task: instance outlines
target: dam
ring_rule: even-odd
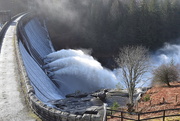
[[[17,20],[15,16],[14,20],[6,24],[3,28],[0,35],[1,37],[1,41],[3,38],[3,42],[1,42],[0,62],[0,74],[1,72],[0,79],[0,88],[1,86],[0,95],[0,111],[0,120],[3,121],[18,120],[35,121],[35,119],[34,118],[33,120],[29,114],[28,106],[24,105],[25,101],[25,99],[26,98],[19,96],[24,94],[19,90],[19,82],[20,78],[19,72],[17,69],[18,65],[17,65],[15,48],[14,43],[16,39],[15,40],[16,32],[16,25],[18,21],[21,18],[17,18]],[[4,36],[2,35],[5,34]]]
[[[1,96],[2,98],[0,103],[4,104],[0,108],[2,110],[0,116],[0,120],[9,120],[13,118],[17,120],[32,120],[28,113],[28,108],[21,103],[22,101],[26,102],[33,112],[37,114],[42,120],[53,121],[102,121],[104,113],[103,106],[104,102],[99,99],[92,96],[94,95],[96,90],[111,87],[112,89],[115,85],[115,79],[113,75],[110,71],[104,69],[99,62],[95,61],[94,58],[80,50],[65,49],[59,51],[55,51],[52,45],[44,20],[36,15],[30,14],[24,14],[22,15],[18,15],[4,25],[0,34],[1,44],[0,64],[1,68],[1,84]],[[106,102],[110,107],[116,100],[121,106],[125,106],[128,101],[128,96],[127,92],[122,93],[108,92]],[[98,79],[97,75],[100,75],[101,79],[99,84],[92,81]],[[88,68],[88,72],[93,72],[97,74],[93,77],[90,73],[87,73],[84,67]],[[19,83],[22,88],[23,92],[19,92],[18,85],[15,83]],[[62,76],[63,75],[60,80],[56,77]],[[25,99],[22,99],[22,95],[25,95]],[[5,118],[4,115],[12,115]],[[169,52],[171,52],[171,47],[169,47]],[[161,57],[162,53],[156,57]],[[82,78],[78,78],[80,73]],[[81,80],[86,78],[87,81]],[[65,83],[61,81],[65,79]]]
[[[44,68],[45,63],[44,58],[55,51],[53,48],[48,32],[43,19],[32,14],[24,14],[20,16],[17,16],[5,25],[2,30],[4,30],[0,32],[5,34],[2,38],[1,61],[1,67],[5,61],[7,65],[9,65],[9,61],[6,62],[6,58],[4,57],[9,55],[8,51],[11,50],[13,54],[9,57],[13,57],[16,63],[15,68],[12,72],[16,73],[15,75],[18,82],[22,87],[25,96],[26,102],[31,108],[42,120],[53,121],[76,121],[101,121],[103,117],[103,102],[90,95],[96,91],[96,90],[108,87],[114,87],[116,83],[108,83],[102,81],[106,80],[114,80],[113,74],[108,71],[103,69],[100,63],[96,62],[93,58],[87,55],[82,55],[87,59],[82,59],[79,57],[75,57],[75,61],[73,58],[73,62],[79,63],[77,58],[80,58],[81,62],[83,60],[91,59],[89,60],[96,65],[95,70],[91,68],[92,65],[88,66],[88,70],[93,72],[97,72],[100,76],[105,73],[104,79],[100,81],[103,86],[98,86],[97,84],[93,85],[89,83],[83,83],[82,79],[78,84],[66,81],[69,83],[68,88],[64,88],[66,85],[62,83],[58,83],[49,76],[49,70]],[[10,39],[8,36],[8,40],[12,40],[14,42],[10,42],[14,45],[5,44],[7,43],[6,37],[9,33],[11,37]],[[9,82],[6,82],[7,78],[13,74],[7,73],[6,77],[0,77],[4,79],[4,84]],[[1,69],[1,73],[6,73],[7,70]],[[82,83],[82,92],[81,88],[76,85]],[[10,27],[13,27],[13,31],[8,32]],[[11,107],[13,107],[13,104],[18,102],[11,102]],[[90,84],[92,88],[86,89]],[[66,76],[68,77],[72,75],[65,75],[64,80]],[[111,98],[108,102],[112,103]],[[76,88],[72,88],[75,84]],[[7,46],[11,48],[13,49],[8,49]],[[7,69],[11,67],[7,66]],[[26,116],[25,119],[29,119]],[[83,76],[87,75],[85,73]],[[72,60],[73,56],[70,60]],[[93,78],[91,77],[89,80]],[[121,103],[125,103],[125,101]],[[6,52],[3,51],[6,50]],[[82,65],[79,66],[82,67]],[[8,95],[11,96],[11,94]]]

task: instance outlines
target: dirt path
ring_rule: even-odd
[[[14,44],[16,32],[16,25],[19,18],[12,22],[12,23],[8,29],[4,38],[2,45],[0,56],[0,121],[36,121],[36,119],[31,117],[31,113],[30,112],[25,104],[23,95],[22,94],[18,80],[17,65],[17,63],[15,57],[15,48]]]

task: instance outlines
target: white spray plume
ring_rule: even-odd
[[[89,0],[74,0],[76,1],[72,0],[36,0],[36,1],[39,6],[40,11],[45,14],[50,15],[55,19],[60,21],[58,22],[63,22],[67,24],[69,25],[67,26],[74,26],[78,24],[79,26],[80,24],[81,13],[76,9],[80,6],[78,5],[83,6],[85,7],[83,8],[87,8],[88,3],[89,5]],[[81,11],[83,11],[82,9]]]
[[[150,60],[151,64],[148,72],[147,72],[141,77],[141,81],[138,83],[136,87],[146,87],[151,86],[152,82],[151,82],[153,78],[152,79],[153,75],[152,74],[153,70],[160,66],[160,65],[170,63],[173,59],[173,63],[178,66],[176,67],[179,69],[180,69],[179,64],[180,66],[180,44],[172,44],[166,43],[165,42],[164,47],[163,47],[159,49],[153,54],[151,56]],[[114,69],[114,73],[118,79],[118,80],[121,84],[124,89],[125,87],[125,83],[123,83],[123,79],[121,73],[122,75],[122,71],[119,67],[119,69]]]
[[[54,61],[60,58],[63,58],[75,56],[82,56],[83,58],[83,56],[90,59],[92,58],[93,59],[91,56],[87,55],[85,55],[85,53],[81,50],[66,49],[62,49],[62,50],[54,52],[49,54],[44,58],[44,62],[47,63],[53,62]]]
[[[52,79],[56,81],[56,83],[61,87],[59,88],[65,95],[67,94],[76,92],[78,90],[84,92],[90,92],[95,91],[99,89],[106,88],[115,88],[117,83],[117,80],[114,74],[110,71],[102,67],[101,64],[92,57],[83,53],[82,51],[78,51],[69,49],[67,50],[61,50],[53,53],[45,57],[49,59],[53,59],[55,60],[54,61],[45,65],[44,68],[46,68],[49,70],[49,74],[48,74]],[[61,55],[61,57],[54,59],[55,58],[54,57],[58,56]],[[52,55],[54,56],[49,56]]]
[[[178,69],[179,66],[178,66],[180,63],[180,44],[172,44],[166,43],[165,42],[164,47],[161,48],[156,51],[155,54],[154,53],[151,57],[152,66],[153,68],[151,69],[156,69],[158,67],[163,64],[171,63],[173,60],[174,65],[176,65]],[[149,78],[152,78],[152,73],[149,73]]]
[[[91,58],[88,56],[83,55],[85,56],[80,55],[82,56],[72,56],[64,58],[60,58],[52,62],[47,64],[44,66],[43,67],[44,69],[48,69],[49,71],[52,70],[54,71],[54,69],[58,70],[59,69],[65,68],[66,67],[75,65],[79,65],[83,63],[87,65],[91,66],[95,68],[102,68],[101,64],[93,59],[94,58]],[[57,55],[59,55],[58,52]]]
[[[78,90],[84,92],[88,92],[95,91],[102,88],[115,88],[119,81],[122,82],[122,78],[120,76],[119,71],[117,74],[113,74],[113,72],[109,70],[103,68],[100,63],[90,56],[85,54],[83,51],[79,50],[74,50],[70,49],[64,50],[65,49],[47,55],[45,59],[54,60],[44,66],[47,68],[49,72],[49,76],[60,86],[60,90],[64,93],[64,95],[71,93],[73,93]],[[152,66],[152,67],[156,68],[162,64],[164,63],[168,63],[173,59],[175,63],[175,64],[179,64],[180,60],[179,58],[180,56],[180,45],[170,44],[165,44],[165,46],[157,51],[154,55],[151,56]],[[151,82],[149,81],[152,77],[152,75],[151,71],[143,75],[142,79],[137,86],[137,87],[146,86],[150,86]]]
[[[165,63],[170,63],[173,59],[174,63],[175,64],[179,64],[180,62],[180,58],[179,60],[180,56],[180,45],[176,44],[170,44],[166,43],[163,48],[159,49],[155,54],[155,55],[152,56],[152,61],[156,62],[153,64],[156,66],[158,66]]]

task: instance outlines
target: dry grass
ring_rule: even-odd
[[[142,100],[138,103],[138,107],[136,107],[136,111],[145,112],[151,112],[160,110],[173,109],[180,108],[180,83],[178,82],[173,82],[171,83],[172,87],[167,87],[166,85],[160,86],[156,86],[147,91],[145,95],[144,93],[144,97],[146,94],[150,95],[150,100],[145,102],[145,101]],[[141,119],[148,118],[150,118],[159,116],[163,116],[163,112],[158,112],[160,113],[154,113],[143,115],[141,115]],[[167,117],[166,116],[165,121],[180,121],[180,116],[175,116],[177,117]],[[166,115],[171,115],[180,114],[180,110],[175,110],[177,111],[166,111]],[[116,118],[110,118],[112,119],[108,119],[108,121],[120,121],[120,119]],[[149,121],[162,121],[162,118],[158,118],[160,119],[146,120]],[[129,115],[128,117],[137,119],[137,115]],[[120,115],[118,113],[114,115]],[[124,121],[129,121],[127,120],[126,120]],[[141,98],[143,99],[143,97]]]

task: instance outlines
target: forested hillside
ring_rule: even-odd
[[[60,1],[56,0],[52,0],[51,3],[47,1],[40,2],[40,8],[46,7],[46,11],[42,10],[47,15],[47,21],[49,29],[54,45],[56,49],[67,48],[92,48],[93,54],[97,57],[111,57],[117,53],[120,47],[127,45],[142,45],[147,47],[153,51],[163,46],[164,42],[173,42],[180,37],[180,0],[62,0]]]
[[[46,17],[46,20],[50,33],[53,42],[56,49],[69,48],[92,48],[93,54],[97,57],[110,57],[118,52],[119,48],[126,45],[143,45],[147,47],[153,51],[162,46],[165,42],[173,42],[179,38],[180,32],[180,0],[34,0],[38,3],[36,11],[37,12],[41,11]],[[0,2],[0,10],[11,10],[13,16],[14,15],[23,11],[27,10],[30,2],[35,2],[32,0],[4,0]]]
[[[80,47],[93,48],[94,51],[106,53],[112,53],[116,52],[121,46],[128,45],[138,45],[140,44],[150,48],[152,51],[162,46],[164,42],[169,42],[178,38],[180,34],[180,0],[141,0],[137,1],[133,0],[84,0],[82,3],[82,0],[66,0],[66,2],[53,0],[52,4],[64,4],[60,6],[53,6],[55,10],[53,14],[49,11],[51,16],[48,15],[49,25],[51,31],[51,35],[55,42],[56,48],[58,49],[66,47]]]
[[[11,11],[11,15],[13,16],[21,12],[27,11],[28,7],[28,0],[0,0],[0,11],[2,11],[7,10],[5,11],[10,10]]]

